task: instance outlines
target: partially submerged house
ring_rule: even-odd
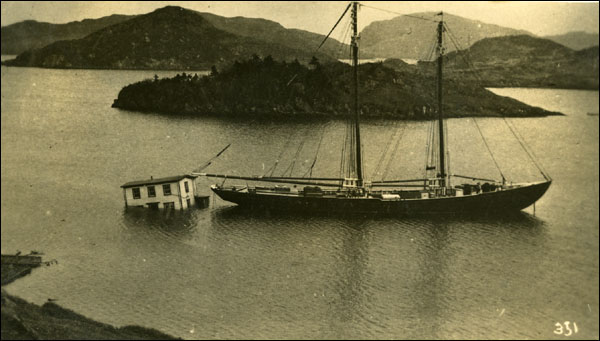
[[[190,175],[180,175],[169,177],[128,182],[122,185],[124,198],[126,207],[138,207],[183,209],[190,208],[196,205],[197,193],[194,179],[198,176]]]

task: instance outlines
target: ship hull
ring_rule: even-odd
[[[375,213],[397,215],[460,213],[487,213],[511,211],[519,211],[535,203],[549,188],[552,181],[548,181],[505,190],[455,197],[447,197],[423,199],[388,200],[374,198],[350,198],[328,197],[316,197],[270,193],[251,193],[221,188],[213,186],[212,189],[218,196],[224,200],[235,203],[242,207],[252,209],[264,209],[285,212],[290,211],[313,212],[348,213]]]

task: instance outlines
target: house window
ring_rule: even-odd
[[[135,199],[140,199],[141,197],[140,188],[132,188],[132,192],[134,200]]]
[[[189,193],[189,188],[187,180],[186,182],[185,180],[184,185],[186,193]]]
[[[165,202],[163,205],[165,209],[174,209],[175,205],[174,207],[174,202]]]
[[[188,199],[186,199],[187,203],[187,207],[190,208],[191,206],[191,201],[188,197]]]
[[[163,192],[165,196],[171,195],[171,188],[170,184],[164,184],[163,187]]]
[[[148,197],[156,197],[155,187],[153,186],[149,186],[147,187],[148,193]]]

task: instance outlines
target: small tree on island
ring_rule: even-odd
[[[272,67],[275,63],[275,62],[271,55],[267,55],[263,60],[263,64],[268,67]]]
[[[322,66],[321,65],[317,57],[313,56],[310,61],[309,63],[309,67],[312,69],[318,69]]]

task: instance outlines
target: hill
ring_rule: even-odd
[[[548,39],[568,47],[574,50],[580,50],[600,45],[599,33],[591,33],[579,31],[574,32],[570,32],[560,35],[546,36],[542,38]]]
[[[461,53],[451,52],[446,57],[446,67],[448,77],[478,80],[486,87],[530,87],[598,89],[598,46],[579,51],[575,51],[558,43],[545,39],[524,35],[483,39]],[[421,63],[423,67],[429,63]]]
[[[431,21],[440,19],[436,12],[425,12],[396,17],[390,20],[380,21],[375,21],[364,28],[361,33],[361,52],[364,57],[375,58],[399,58],[424,60],[428,58],[432,45],[435,41],[436,23]],[[444,20],[448,25],[462,48],[467,48],[481,39],[493,37],[513,35],[532,34],[526,31],[508,28],[462,17],[444,13]],[[447,53],[454,50],[454,46],[447,46]],[[421,20],[413,17],[421,17],[429,20]]]
[[[351,95],[352,74],[350,65],[339,63],[321,65],[314,59],[310,69],[296,62],[290,63],[278,62],[269,57],[262,59],[255,57],[251,60],[236,63],[224,71],[203,77],[182,74],[172,78],[148,80],[132,84],[123,88],[114,102],[113,107],[136,111],[157,112],[174,115],[196,115],[231,116],[247,119],[257,116],[267,116],[277,119],[320,117],[347,117],[353,102]],[[425,120],[435,118],[435,77],[418,73],[415,65],[403,71],[395,71],[381,63],[360,65],[360,101],[362,116],[366,118],[383,118]],[[470,82],[451,80],[445,88],[445,112],[447,117],[480,116],[541,116],[559,114],[528,106],[510,98],[498,96]]]
[[[298,29],[288,29],[276,22],[264,19],[255,18],[237,17],[229,18],[216,15],[209,13],[198,13],[204,18],[217,28],[224,31],[243,37],[260,40],[272,44],[279,44],[300,50],[304,50],[308,53],[313,53],[326,36]],[[349,46],[341,43],[333,38],[329,38],[319,50],[321,52],[334,59],[339,59],[340,50],[349,51]]]
[[[334,60],[324,52],[314,50],[323,36],[299,30],[288,30],[276,23],[262,19],[234,18],[225,18],[205,13],[201,13],[174,6],[168,6],[145,15],[137,16],[129,20],[99,30],[81,39],[57,42],[42,48],[28,51],[20,55],[14,60],[4,62],[10,66],[30,66],[54,68],[150,69],[160,69],[199,70],[208,69],[213,65],[220,67],[239,59],[246,59],[254,54],[261,56],[271,55],[278,60],[299,60],[306,63],[315,55],[322,61]],[[339,50],[339,43],[332,40],[328,43],[323,51]]]
[[[55,24],[30,20],[17,23],[2,27],[0,36],[1,44],[0,43],[1,54],[16,55],[31,49],[40,48],[60,40],[68,40],[79,39],[103,28],[131,19],[134,16],[118,15],[116,14],[98,19],[90,19],[62,24]]]

